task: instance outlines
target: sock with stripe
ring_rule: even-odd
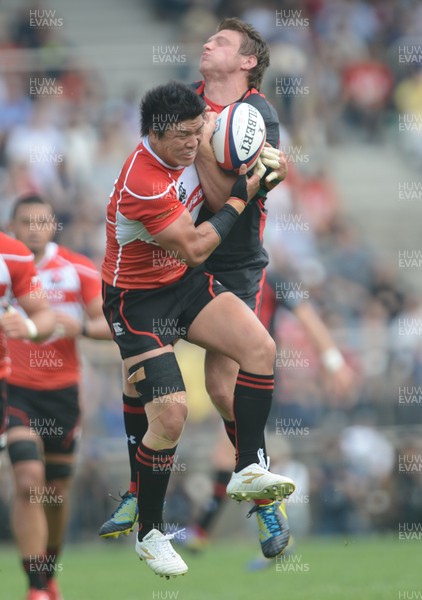
[[[139,397],[131,397],[123,394],[124,423],[127,440],[127,444],[130,464],[130,481],[129,492],[136,492],[136,480],[137,466],[136,455],[138,447],[148,428],[148,422],[144,407],[141,404]]]
[[[235,422],[233,421],[228,421],[223,418],[223,421],[226,433],[228,437],[234,448],[236,448],[236,433]]]
[[[234,396],[234,410],[236,438],[236,463],[235,472],[238,472],[249,465],[258,462],[258,449],[263,448],[264,430],[271,406],[274,386],[274,375],[262,375],[244,372],[240,369],[237,379]]]
[[[213,495],[201,514],[197,521],[197,525],[201,532],[202,533],[207,534],[221,510],[227,497],[226,494],[226,488],[232,474],[231,471],[219,470],[214,473],[213,484]]]
[[[154,450],[146,447],[141,440],[136,457],[137,465],[138,512],[140,516],[138,538],[141,541],[145,535],[153,529],[157,529],[163,532],[163,510],[166,492],[173,465],[176,447],[170,449],[158,450]]]
[[[224,427],[228,437],[234,448],[236,449],[236,429],[235,422],[233,421],[228,421],[223,418]],[[266,448],[265,437],[263,434],[263,438],[260,446],[264,451],[265,456],[266,454]]]

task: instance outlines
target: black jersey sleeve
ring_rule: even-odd
[[[260,112],[265,122],[267,134],[267,141],[272,147],[279,148],[279,121],[277,113],[272,105],[268,102],[266,98],[257,93],[252,93],[246,97],[243,101],[252,105]]]

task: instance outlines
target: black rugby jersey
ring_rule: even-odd
[[[247,267],[251,264],[264,268],[268,263],[268,255],[262,245],[264,228],[266,219],[266,211],[263,198],[258,198],[249,204],[239,217],[228,235],[207,260],[205,264],[207,269],[214,273],[224,270],[227,264],[241,268]],[[251,88],[237,101],[242,102],[247,102],[259,110],[265,122],[267,134],[267,142],[272,146],[278,148],[279,144],[279,121],[278,116],[274,108],[263,95],[256,88]],[[196,222],[198,224],[208,220],[215,213],[203,206]],[[204,96],[205,81],[199,81],[192,84],[199,95]]]

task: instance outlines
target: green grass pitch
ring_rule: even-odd
[[[396,537],[384,537],[339,539],[311,539],[297,543],[295,559],[277,563],[264,571],[248,572],[245,567],[254,554],[254,546],[249,542],[221,542],[213,544],[201,556],[193,556],[181,551],[189,566],[189,573],[185,576],[168,580],[156,576],[137,558],[131,545],[112,541],[80,545],[68,545],[60,562],[62,570],[59,576],[65,600],[272,600],[398,600],[422,598],[422,581],[420,561],[420,542],[398,541]],[[23,600],[25,596],[25,582],[14,546],[3,546],[0,551],[0,600]]]

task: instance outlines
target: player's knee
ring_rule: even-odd
[[[182,434],[188,413],[187,404],[178,402],[176,403],[169,403],[165,410],[160,413],[158,419],[163,430],[165,438],[172,443],[177,443]]]
[[[38,445],[35,440],[16,440],[9,444],[8,449],[9,456],[14,472],[16,495],[29,500],[34,491],[42,487],[45,481],[44,474],[44,465],[41,458],[41,454]]]
[[[59,478],[61,479],[54,479],[46,480],[46,489],[47,493],[45,498],[46,500],[46,504],[51,508],[60,510],[65,504],[66,499],[67,499],[70,486],[70,478],[66,479]]]
[[[274,341],[268,333],[262,340],[254,349],[255,354],[255,358],[257,366],[269,369],[273,369],[276,352],[276,345]]]
[[[266,353],[268,354],[268,358],[273,366],[274,362],[276,355],[276,343],[272,337],[268,334],[266,338],[265,349]]]
[[[29,502],[34,502],[33,498],[43,493],[45,486],[43,463],[25,463],[23,462],[14,467],[15,491],[16,496]]]

